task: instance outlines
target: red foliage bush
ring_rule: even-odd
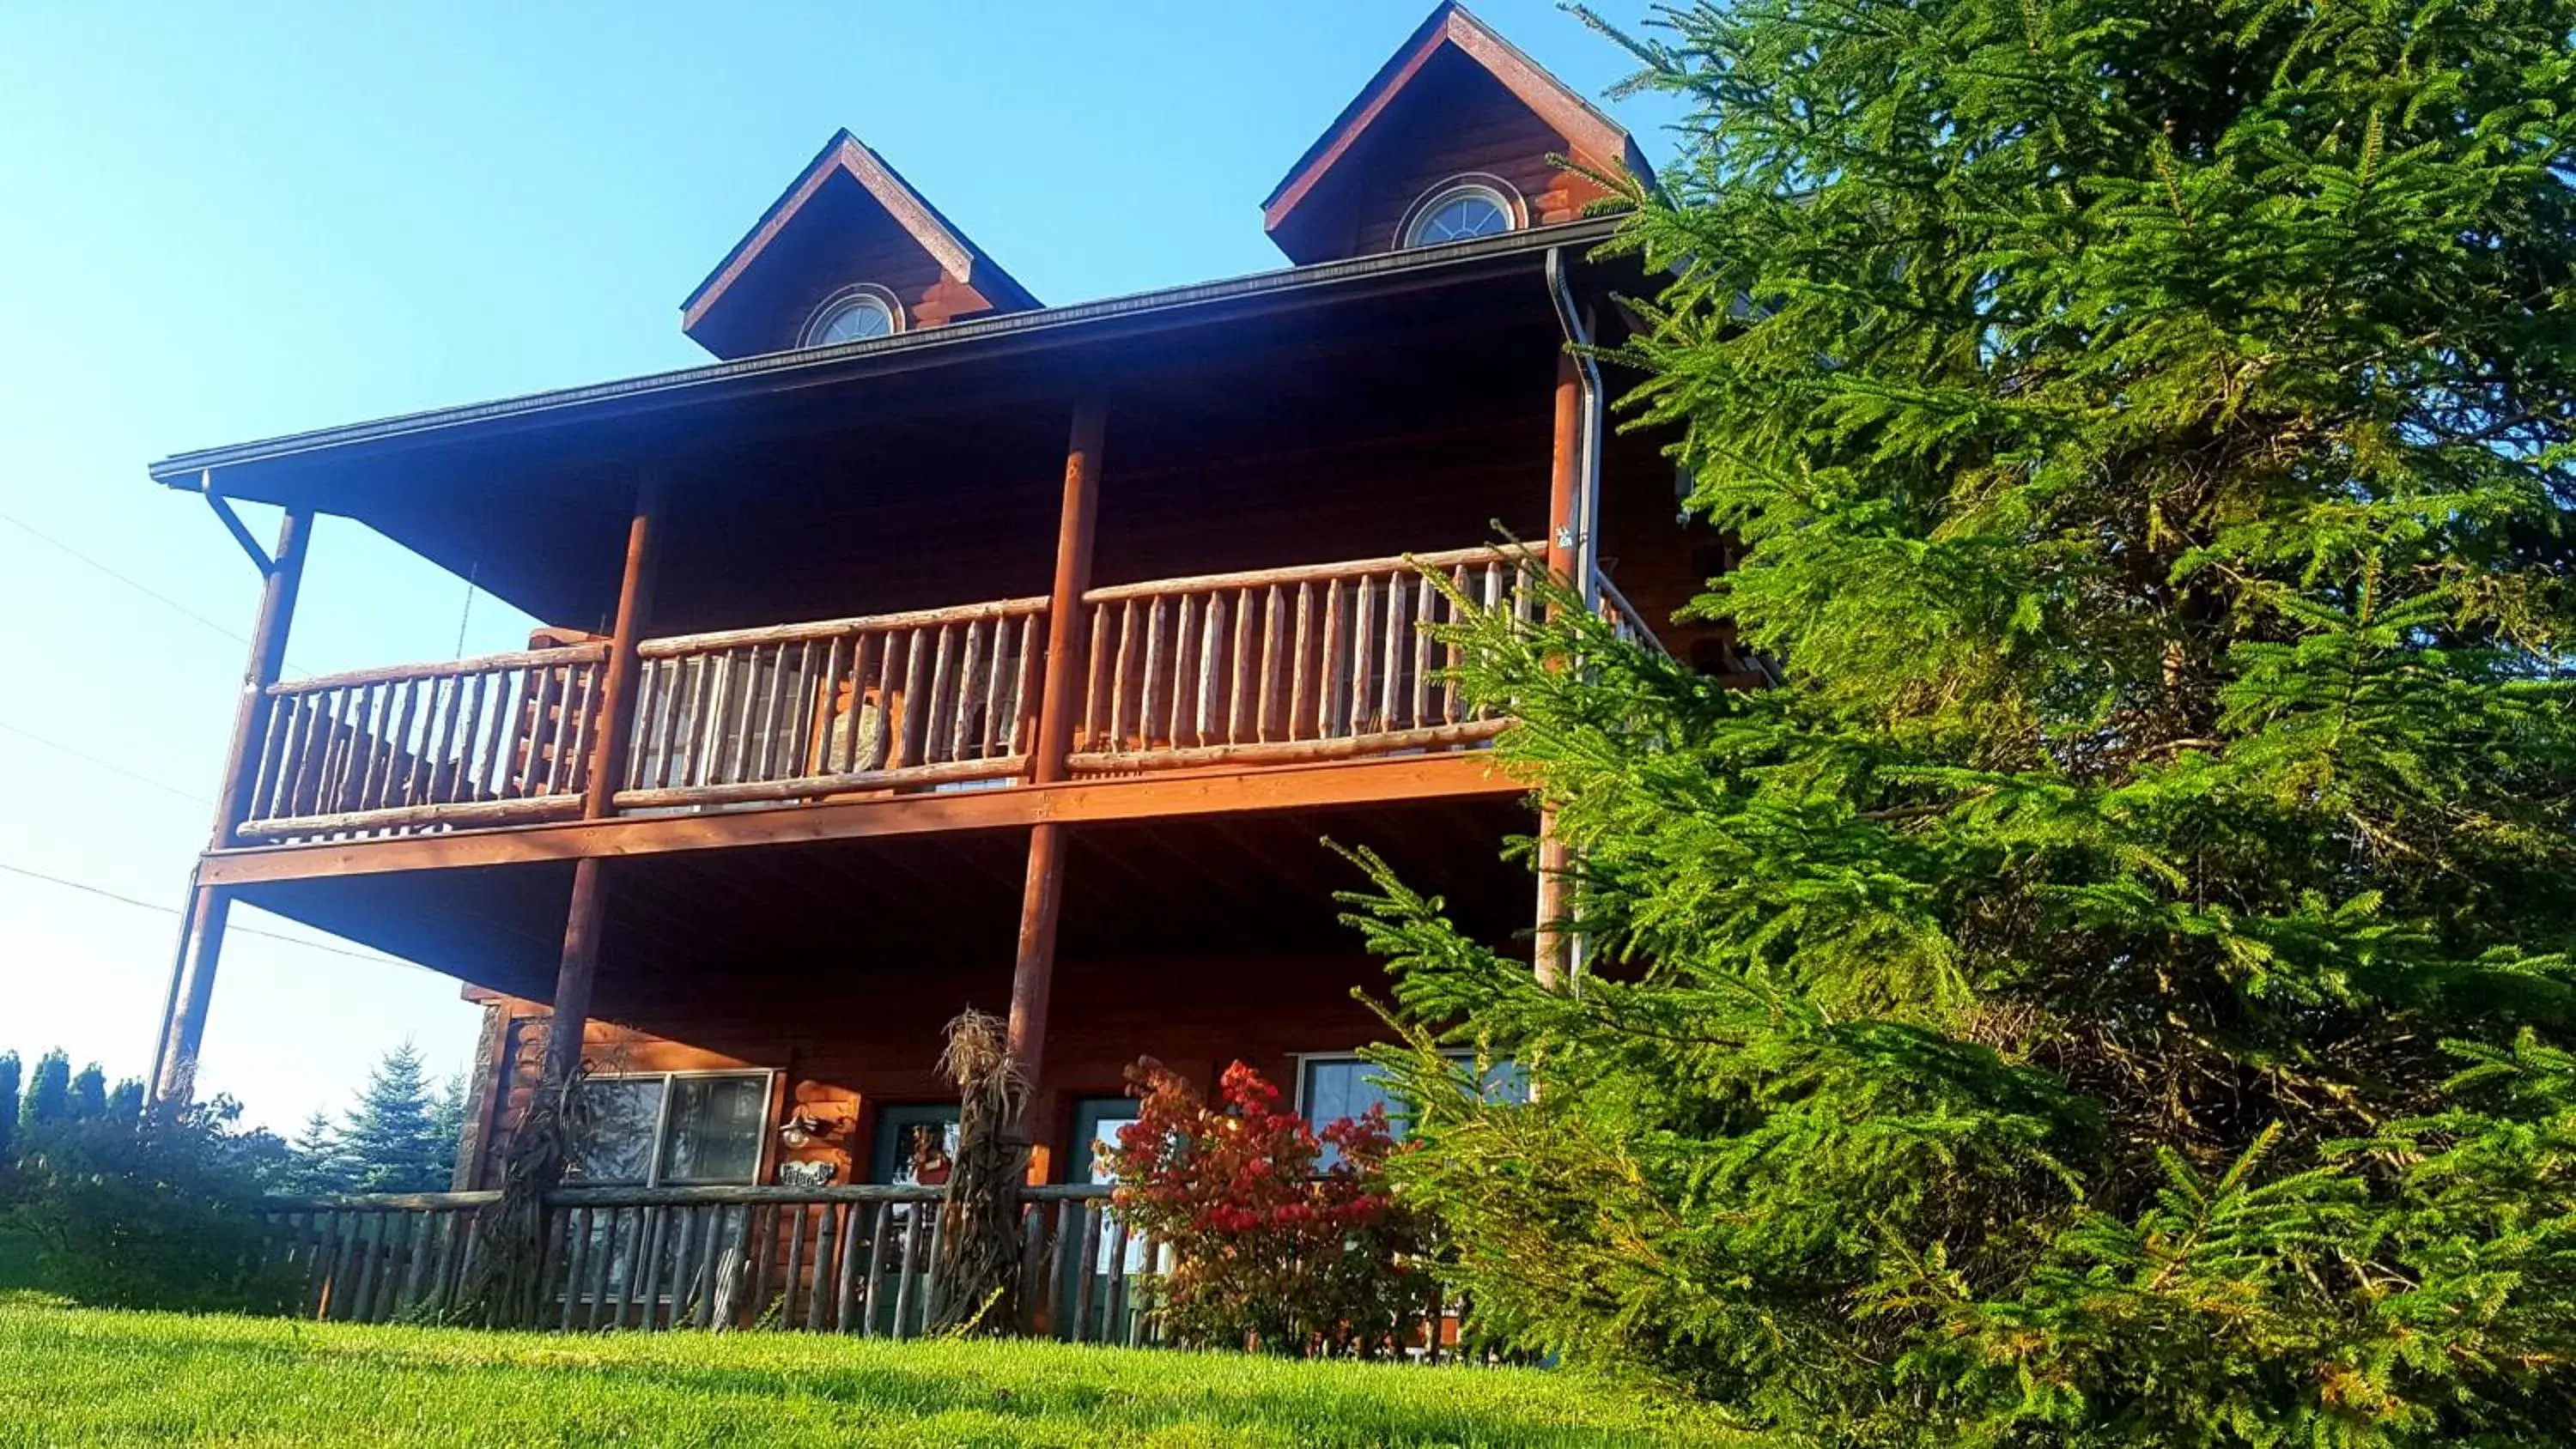
[[[1382,1109],[1326,1126],[1320,1136],[1294,1113],[1281,1109],[1279,1092],[1255,1070],[1237,1061],[1221,1075],[1218,1103],[1209,1104],[1184,1080],[1149,1057],[1129,1070],[1130,1091],[1140,1099],[1139,1117],[1104,1156],[1119,1182],[1115,1198],[1135,1230],[1173,1248],[1172,1269],[1145,1288],[1170,1342],[1249,1347],[1280,1354],[1375,1356],[1392,1351],[1415,1331],[1433,1301],[1425,1223],[1391,1198],[1384,1165],[1399,1148]],[[1339,1154],[1329,1166],[1321,1166],[1326,1145]]]

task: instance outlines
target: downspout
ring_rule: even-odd
[[[1578,391],[1578,440],[1573,540],[1556,540],[1559,546],[1571,545],[1575,563],[1574,585],[1586,610],[1598,614],[1601,604],[1598,552],[1598,523],[1603,394],[1601,376],[1589,352],[1593,341],[1582,319],[1566,275],[1562,247],[1550,247],[1545,256],[1545,275],[1566,345],[1576,364]],[[1568,988],[1579,994],[1586,971],[1588,952],[1583,934],[1574,930],[1565,942],[1565,966]]]
[[[1604,399],[1601,375],[1589,352],[1594,342],[1582,319],[1565,272],[1562,247],[1551,247],[1545,255],[1545,273],[1560,327],[1578,370],[1579,436],[1575,538],[1569,541],[1576,561],[1574,584],[1588,608],[1597,612],[1600,604],[1598,544],[1598,527]]]

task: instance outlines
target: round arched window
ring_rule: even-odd
[[[835,294],[819,306],[805,327],[802,346],[829,346],[889,336],[900,328],[900,316],[891,295],[874,286],[856,286]]]
[[[1497,234],[1514,229],[1517,224],[1515,203],[1500,187],[1482,180],[1461,180],[1443,186],[1417,205],[1405,229],[1403,243],[1407,247],[1427,246]]]

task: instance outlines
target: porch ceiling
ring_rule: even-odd
[[[656,982],[721,976],[747,991],[787,989],[817,973],[953,971],[967,985],[1009,980],[1025,861],[1026,831],[1006,829],[633,857],[617,860],[600,970],[603,1008]],[[1413,884],[1447,897],[1454,917],[1482,938],[1504,943],[1530,924],[1535,888],[1525,869],[1498,857],[1504,838],[1533,828],[1525,805],[1506,796],[1071,827],[1059,954],[1065,960],[1354,948],[1357,937],[1340,923],[1332,892],[1361,884],[1357,871],[1319,842],[1375,848]],[[569,860],[273,881],[239,888],[245,901],[487,988],[542,1000],[550,994],[572,875]]]

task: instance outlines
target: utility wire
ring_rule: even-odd
[[[4,721],[0,721],[0,733],[8,734],[181,799],[211,808],[216,804],[211,799],[52,739],[40,735]]]
[[[0,872],[35,880],[136,908],[172,916],[185,914],[177,908],[121,894],[101,887],[0,861]],[[228,932],[258,936],[317,951],[368,961],[401,966],[435,975],[443,975],[417,963],[379,952],[355,950],[250,926],[228,926]]]
[[[246,646],[252,642],[249,636],[221,623],[138,580],[64,541],[5,511],[0,511],[0,520],[49,545],[102,574],[139,592],[206,628]],[[290,665],[300,673],[309,673],[290,661]]]

